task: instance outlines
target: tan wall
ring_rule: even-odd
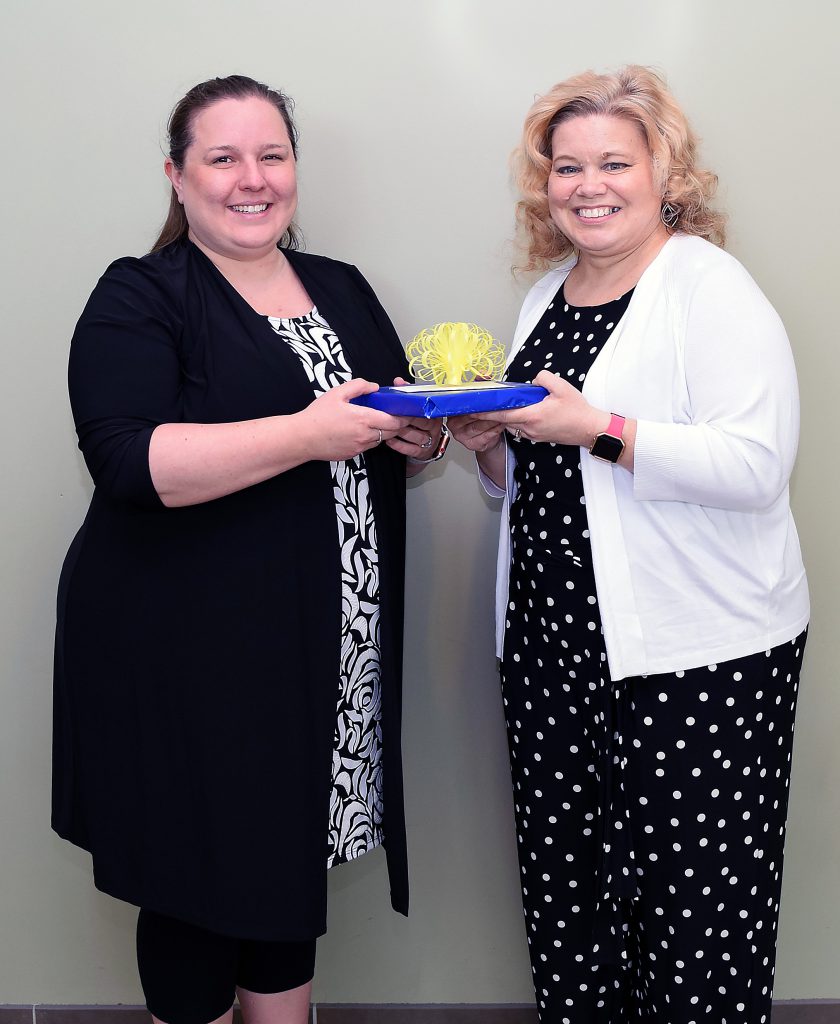
[[[356,262],[372,280],[405,339],[438,320],[475,320],[509,339],[522,292],[507,274],[512,199],[505,164],[532,96],[573,71],[634,61],[659,65],[695,122],[733,218],[731,245],[778,307],[789,328],[801,375],[804,431],[793,493],[815,604],[798,725],[777,987],[778,997],[838,997],[837,952],[840,941],[840,722],[837,523],[838,258],[838,16],[833,5],[813,0],[782,4],[752,0],[604,0],[596,5],[545,0],[378,0],[291,2],[7,0],[0,25],[2,92],[2,389],[3,511],[0,631],[0,1002],[139,1002],[133,959],[133,911],[93,891],[87,856],[54,838],[48,827],[51,644],[55,586],[61,560],[86,506],[90,487],[75,447],[65,389],[66,354],[71,329],[97,276],[111,259],[148,248],[165,206],[160,129],[173,102],[197,80],[238,70],[285,88],[297,99],[302,136],[300,217],[311,249]],[[461,452],[410,489],[405,743],[414,911],[407,922],[387,910],[383,860],[376,854],[333,874],[330,933],[322,943],[315,996],[321,1001],[525,1001],[531,997],[520,910],[502,721],[491,647],[491,580],[498,512],[483,497]]]

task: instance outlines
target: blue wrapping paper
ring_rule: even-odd
[[[378,391],[352,399],[351,403],[374,408],[397,416],[420,417],[430,419],[475,413],[519,408],[535,404],[543,400],[548,393],[546,389],[538,385],[487,381],[450,386],[418,384],[390,387],[381,387]]]

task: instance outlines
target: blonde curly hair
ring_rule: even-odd
[[[697,166],[697,139],[686,118],[667,87],[664,78],[649,68],[631,64],[611,74],[598,74],[588,71],[563,81],[535,101],[526,118],[521,142],[514,154],[514,178],[523,198],[515,206],[521,248],[525,257],[519,269],[529,271],[571,256],[575,246],[553,223],[548,208],[547,185],[551,167],[551,134],[558,124],[578,116],[604,115],[624,118],[638,125],[652,158],[655,183],[660,190],[663,206],[666,202],[677,211],[675,222],[667,226],[669,232],[679,231],[702,237],[722,247],[725,241],[725,215],[709,205],[718,185],[717,175]]]

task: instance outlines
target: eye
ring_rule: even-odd
[[[282,162],[286,159],[285,155],[281,153],[270,153],[265,155],[263,159],[267,161]]]
[[[228,155],[224,154],[215,158],[210,162],[213,164],[219,164],[232,162],[232,158]]]
[[[609,162],[604,165],[604,169],[608,171],[619,171],[627,168],[631,165],[625,163],[619,162],[613,162]]]
[[[559,165],[554,168],[554,172],[560,176],[566,176],[580,172],[580,167],[576,165]]]

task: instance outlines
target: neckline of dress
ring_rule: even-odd
[[[306,313],[297,316],[289,317],[279,317],[266,314],[261,314],[272,324],[292,323],[315,318],[320,315],[316,306],[313,306],[311,310]]]
[[[591,305],[576,305],[568,300],[565,294],[565,280],[560,284],[559,295],[560,300],[571,310],[585,311],[599,311],[619,303],[625,302],[629,302],[635,289],[635,285],[630,288],[619,296],[603,303]]]

